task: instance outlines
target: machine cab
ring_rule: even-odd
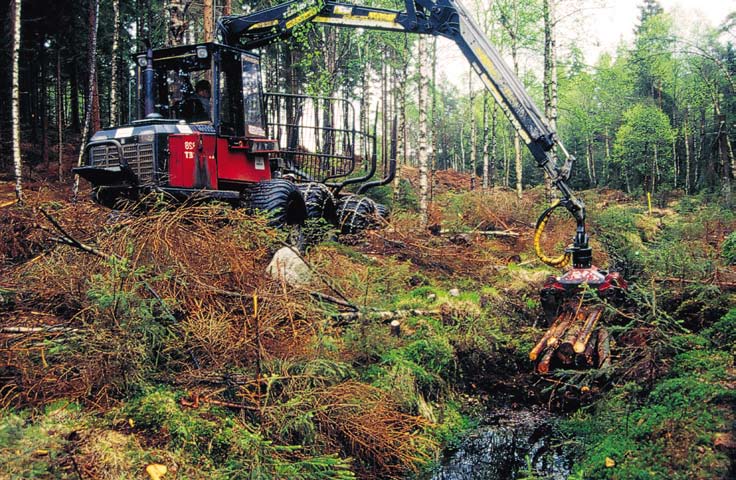
[[[260,75],[260,59],[257,55],[238,49],[214,43],[200,44],[153,50],[153,80],[152,91],[154,112],[166,119],[173,119],[196,125],[211,125],[218,136],[234,138],[265,137],[266,131]],[[146,87],[145,72],[148,66],[146,54],[140,54],[137,58],[139,84],[139,118],[145,118]],[[205,131],[210,129],[200,128]]]

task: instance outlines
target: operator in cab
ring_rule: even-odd
[[[195,93],[185,101],[182,113],[185,120],[192,123],[201,122],[207,122],[211,121],[211,85],[209,81],[205,80],[199,80],[194,87]]]

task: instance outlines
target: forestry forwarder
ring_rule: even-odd
[[[129,126],[97,132],[87,146],[87,165],[75,171],[93,183],[99,195],[135,191],[143,187],[166,191],[177,197],[206,194],[212,197],[245,202],[247,207],[279,211],[283,223],[300,223],[306,215],[303,198],[289,180],[300,182],[308,204],[320,203],[316,215],[325,216],[324,200],[347,184],[367,181],[375,172],[375,147],[367,176],[335,182],[334,178],[347,177],[355,166],[355,136],[371,137],[349,128],[323,127],[334,135],[325,146],[333,150],[338,143],[349,143],[348,152],[353,155],[352,162],[345,156],[326,151],[310,154],[299,141],[294,120],[266,122],[264,96],[260,85],[259,57],[250,51],[291,35],[295,28],[309,22],[323,25],[444,36],[457,44],[531,152],[535,160],[562,196],[540,216],[535,234],[535,248],[542,262],[560,268],[573,265],[562,277],[553,277],[541,292],[547,307],[558,307],[564,299],[575,295],[584,284],[604,293],[626,286],[616,273],[603,272],[594,267],[585,224],[585,205],[567,185],[575,158],[568,153],[523,86],[458,0],[405,0],[404,12],[322,0],[294,0],[250,14],[224,17],[218,23],[219,42],[149,51],[137,57],[145,117]],[[553,211],[564,207],[577,221],[572,244],[557,258],[546,257],[539,246],[539,239]],[[198,112],[187,93],[193,93],[190,81],[203,70],[212,83],[210,112]],[[341,222],[351,221],[370,210],[363,199],[350,196],[343,199]],[[287,130],[286,140],[269,138],[268,127]],[[557,165],[551,152],[558,147],[565,159],[562,167]],[[281,95],[283,101],[302,102],[302,96]],[[391,179],[364,184],[358,193]],[[334,131],[354,142],[335,140]],[[395,158],[391,160],[388,177],[393,177]],[[307,166],[317,163],[321,168],[310,170]]]

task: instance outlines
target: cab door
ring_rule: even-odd
[[[225,182],[256,182],[271,178],[270,168],[267,156],[261,154],[255,155],[252,147],[254,139],[262,139],[266,137],[265,120],[263,116],[263,101],[260,78],[260,58],[254,54],[224,48],[220,54],[217,88],[218,104],[218,126],[217,156],[218,178]]]

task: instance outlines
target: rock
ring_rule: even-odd
[[[311,272],[307,264],[289,247],[283,247],[276,252],[273,257],[267,268],[267,273],[274,279],[280,281],[283,279],[286,283],[292,286],[302,286],[308,284],[311,280]]]
[[[427,295],[426,299],[431,302],[436,300],[437,296],[435,295],[437,294],[431,293]]]
[[[459,289],[455,288],[449,290],[449,295],[453,297],[459,297],[460,293]]]

